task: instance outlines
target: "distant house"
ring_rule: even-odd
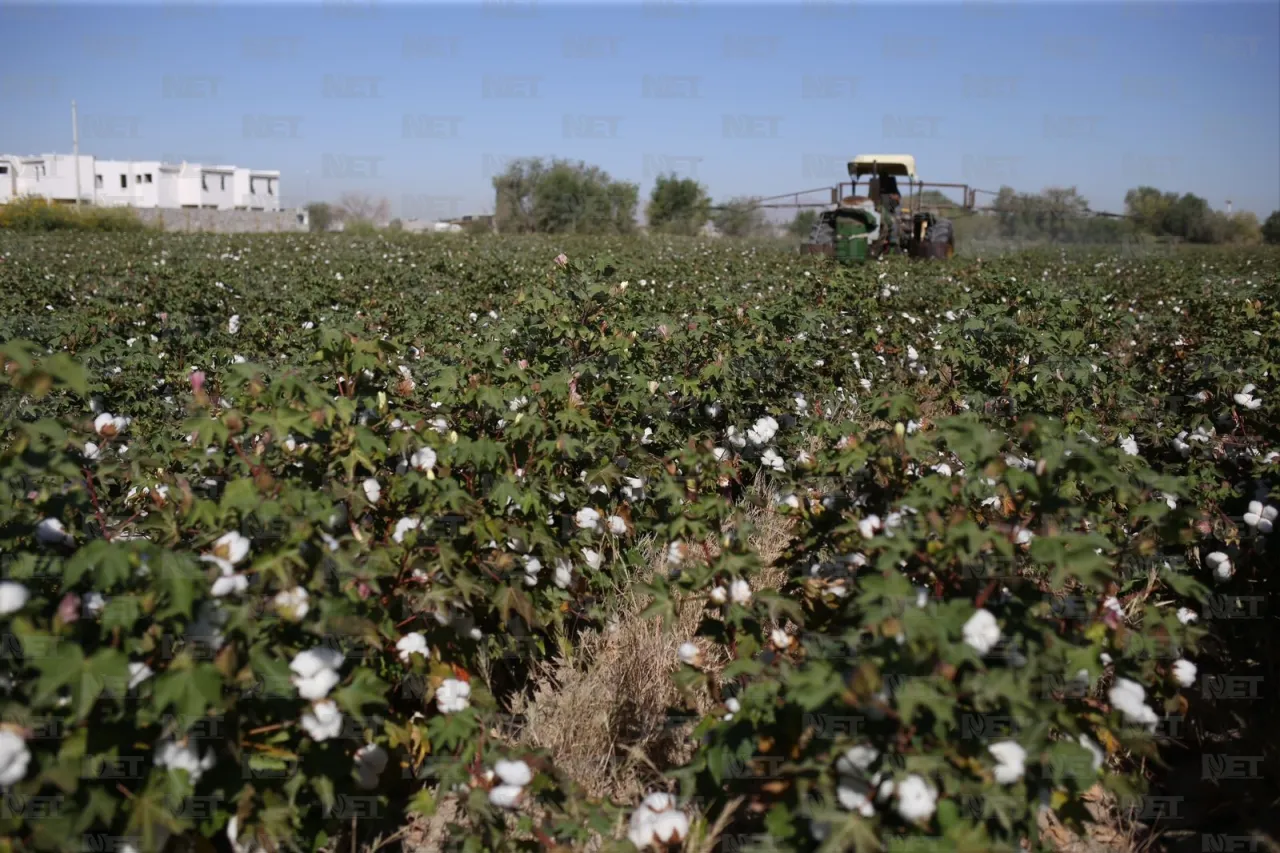
[[[102,160],[90,155],[49,154],[28,156],[0,154],[0,204],[24,196],[39,196],[55,203],[73,204],[76,200],[78,170],[80,202],[103,206],[128,206],[144,208],[280,211],[280,172],[271,170],[258,170],[228,165]]]

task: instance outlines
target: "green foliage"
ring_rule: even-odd
[[[1280,209],[1271,213],[1261,228],[1261,235],[1265,243],[1269,245],[1280,245]]]
[[[734,198],[716,208],[711,219],[719,232],[724,236],[741,238],[760,236],[768,232],[768,225],[763,212],[752,198]]]
[[[606,627],[642,575],[650,614],[673,624],[689,601],[702,607],[695,634],[725,667],[713,675],[693,655],[668,664],[685,697],[670,723],[695,718],[690,761],[664,770],[681,809],[695,802],[711,820],[738,801],[726,834],[770,836],[779,849],[1037,850],[1042,807],[1072,823],[1096,783],[1130,803],[1176,730],[1146,727],[1139,715],[1184,715],[1198,728],[1224,708],[1174,673],[1262,675],[1257,625],[1229,617],[1230,601],[1267,594],[1274,559],[1250,501],[1276,505],[1280,412],[1272,380],[1280,366],[1280,267],[1275,250],[1203,251],[1138,264],[1115,256],[1020,256],[969,266],[897,263],[841,270],[799,253],[681,240],[557,239],[336,242],[311,236],[0,236],[0,285],[10,297],[0,318],[0,551],[3,555],[0,772],[9,773],[0,833],[23,850],[72,851],[107,836],[153,853],[173,834],[225,839],[233,820],[240,847],[354,849],[457,796],[450,838],[463,850],[581,849],[598,833],[611,851],[634,849],[618,832],[636,807],[588,797],[542,752],[512,738],[505,711],[553,656]],[[1226,701],[1239,755],[1260,755],[1269,742],[1263,704]],[[783,554],[767,562],[757,536],[759,519],[776,513],[786,521]],[[487,773],[502,759],[525,761],[530,777],[513,795]],[[1111,691],[1120,677],[1143,687],[1141,702]],[[1212,571],[1206,557],[1229,553],[1230,571]],[[667,570],[647,576],[659,548]]]
[[[692,178],[678,178],[672,175],[658,175],[645,213],[650,230],[654,232],[691,236],[696,235],[710,218],[710,200],[702,186]]]
[[[788,234],[793,237],[803,239],[809,236],[818,217],[817,210],[807,209],[799,211],[788,225],[787,230]]]
[[[100,207],[87,204],[78,209],[73,205],[57,204],[39,196],[25,196],[0,206],[0,229],[23,232],[81,231],[112,232],[139,232],[152,230],[128,207]]]
[[[323,233],[329,231],[336,218],[333,209],[328,203],[316,202],[307,205],[309,230],[314,233]]]
[[[505,233],[583,234],[626,234],[634,231],[639,189],[637,185],[613,179],[598,167],[562,160],[545,161],[536,158],[514,161],[504,173],[492,179],[495,190],[495,221],[498,231]]]

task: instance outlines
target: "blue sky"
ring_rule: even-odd
[[[697,177],[717,199],[788,192],[832,185],[855,153],[913,153],[924,179],[1035,191],[1050,185],[1077,186],[1097,210],[1122,210],[1125,189],[1147,183],[1266,215],[1280,206],[1280,4],[1257,2],[899,3],[835,0],[743,5],[685,0],[570,5],[531,0],[481,0],[453,4],[348,0],[267,4],[176,0],[128,5],[0,2],[0,151],[19,154],[71,151],[69,102],[78,100],[82,151],[106,158],[211,161],[281,170],[285,203],[332,199],[349,189],[387,198],[397,214],[427,218],[487,211],[492,205],[491,176],[513,157],[543,155],[585,160],[648,190],[661,170]]]

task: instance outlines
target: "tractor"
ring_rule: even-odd
[[[917,178],[914,156],[909,155],[859,155],[848,163],[849,182],[839,184],[831,190],[831,204],[819,214],[803,250],[808,253],[827,254],[844,263],[858,262],[894,254],[904,254],[913,258],[951,258],[954,253],[954,234],[951,220],[922,209],[922,189],[926,185]],[[906,178],[908,192],[903,200],[896,191],[898,178]],[[866,195],[858,195],[858,179],[866,177]],[[970,204],[970,196],[966,187],[966,202]],[[945,183],[930,186],[953,186]]]

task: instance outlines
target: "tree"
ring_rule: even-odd
[[[1136,226],[1144,232],[1157,236],[1171,236],[1173,225],[1172,211],[1178,200],[1177,193],[1165,193],[1153,187],[1143,186],[1126,192],[1125,201],[1126,213],[1132,218]]]
[[[306,209],[308,214],[309,231],[322,233],[328,231],[335,220],[334,211],[328,203],[318,202],[307,205]]]
[[[790,236],[798,238],[807,238],[811,232],[818,217],[817,211],[812,209],[805,209],[797,212],[795,216],[787,227],[787,231]]]
[[[712,220],[719,232],[725,236],[736,237],[752,237],[764,233],[768,228],[763,212],[757,205],[756,201],[750,198],[736,197],[718,208],[713,215]]]
[[[651,231],[685,235],[697,234],[710,217],[710,200],[702,186],[692,178],[681,179],[672,174],[658,176],[646,209],[646,214]]]
[[[376,199],[366,194],[355,192],[343,193],[338,202],[336,212],[338,219],[346,225],[349,231],[350,226],[361,222],[376,226],[387,221],[390,216],[390,203],[386,198]]]
[[[539,158],[516,161],[503,174],[492,179],[495,190],[495,224],[502,233],[534,233],[625,234],[634,230],[639,188],[635,184],[613,180],[607,173],[595,166],[555,159],[549,164]]]
[[[1274,245],[1280,245],[1280,209],[1270,215],[1262,226],[1261,231],[1262,238],[1267,244]]]

